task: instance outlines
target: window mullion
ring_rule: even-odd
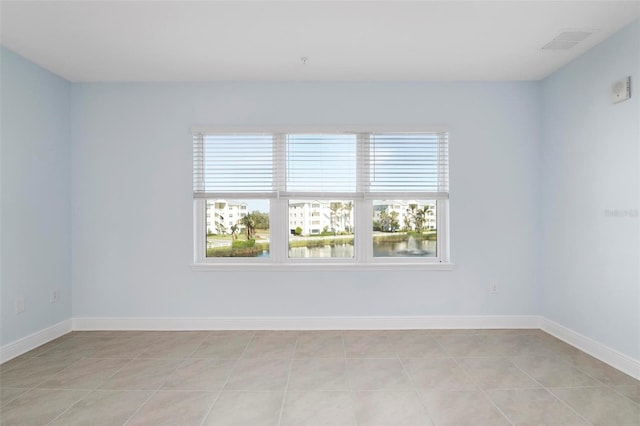
[[[194,199],[194,214],[193,218],[194,222],[194,261],[197,263],[202,262],[206,257],[206,228],[205,224],[206,206],[206,200],[202,199]]]
[[[362,196],[356,202],[356,209],[355,256],[357,262],[367,262],[371,261],[373,248],[372,235],[372,202],[366,196],[370,189],[370,134],[366,133],[358,133],[357,168],[357,186],[356,191]]]
[[[288,200],[280,198],[280,194],[284,193],[286,189],[286,135],[278,133],[273,135],[273,182],[276,199],[272,200],[270,215],[270,248],[271,260],[276,263],[281,263],[286,261],[288,257],[288,240],[287,236],[288,222]]]
[[[437,257],[441,263],[446,263],[450,262],[450,233],[449,222],[449,199],[445,200],[437,200],[436,204],[437,242]]]

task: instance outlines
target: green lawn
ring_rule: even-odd
[[[230,233],[226,235],[207,235],[207,241],[232,241],[232,237]],[[268,229],[265,230],[259,229],[255,233],[254,238],[258,241],[262,239],[268,239],[270,236],[270,230]],[[238,233],[237,236],[237,240],[241,240],[246,241],[246,233]]]

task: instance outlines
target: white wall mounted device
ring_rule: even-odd
[[[614,82],[611,88],[611,98],[613,103],[619,103],[629,99],[631,95],[631,77],[626,77]]]

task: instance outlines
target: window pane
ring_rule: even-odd
[[[437,256],[436,202],[424,200],[373,200],[373,251],[374,257],[433,257]]]
[[[448,193],[448,156],[447,152],[448,138],[446,134],[432,133],[425,134],[375,134],[370,136],[370,191],[375,192],[403,192],[418,191],[440,193]]]
[[[356,135],[298,135],[287,135],[286,152],[286,191],[311,192],[356,192]]]
[[[353,200],[290,200],[288,209],[289,229],[289,258],[354,258],[354,205]]]
[[[206,201],[206,257],[268,257],[270,236],[269,227],[269,200],[228,200],[219,199]]]
[[[273,189],[272,179],[273,171],[273,137],[269,135],[206,135],[200,143],[198,137],[194,138],[194,193],[229,193],[248,192],[271,193]]]

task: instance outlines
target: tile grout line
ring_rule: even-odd
[[[123,424],[123,426],[128,424],[141,409],[161,390],[163,385],[166,383],[166,378],[151,394],[125,421]],[[174,374],[177,369],[186,361],[186,356],[181,363],[177,363],[176,367],[166,376],[167,378]],[[148,348],[152,344],[149,344],[145,350],[135,358],[132,362],[135,360],[145,359],[147,358],[140,358],[142,354],[144,354]],[[161,358],[150,358],[152,359],[163,360],[167,359]],[[204,341],[206,337],[201,340]]]
[[[613,385],[609,385],[605,384],[605,386],[609,387],[611,390],[620,396],[627,399],[628,400],[633,404],[640,408],[640,400],[636,402],[636,401],[631,398],[630,396],[626,395],[612,386]],[[639,384],[637,385],[640,391],[640,384]],[[622,386],[626,386],[624,385],[619,385]],[[632,386],[634,385],[629,385]]]
[[[612,386],[599,379],[593,375],[582,369],[576,365],[570,365],[574,368],[581,373],[593,379],[602,385],[599,387],[604,387],[608,388],[615,393],[620,396],[628,400],[633,404],[640,407],[640,402],[636,402],[626,395],[625,395],[618,391]],[[621,371],[613,367],[608,366],[619,372]],[[586,353],[578,349],[576,349],[581,353]],[[584,386],[587,387],[592,387],[590,386]],[[640,384],[637,385],[640,387]],[[609,365],[605,363],[607,366]],[[620,372],[623,374],[625,373]]]
[[[351,401],[352,411],[355,422],[355,426],[359,426],[359,424],[355,408],[356,407],[355,398],[355,393],[351,379],[348,370],[348,362],[346,346],[344,337],[344,333],[340,333],[340,336],[342,344],[344,358],[343,360],[345,369],[344,370],[345,377],[347,381],[349,396]]]
[[[88,358],[86,357],[82,357],[72,361],[70,364],[56,372],[44,378],[35,385],[34,384],[33,389],[36,389],[45,382],[54,378],[68,369],[69,369],[74,365],[80,361],[81,361]]]
[[[192,352],[190,352],[183,357],[173,358],[155,357],[151,356],[143,357],[144,354],[148,351],[151,346],[162,342],[162,336],[156,336],[157,340],[150,343],[134,358],[137,359],[188,359],[190,355],[196,352],[200,345],[205,341],[208,336],[204,335],[201,340]],[[185,331],[176,331],[176,336]],[[175,337],[174,335],[169,337]],[[170,338],[166,340],[171,340]],[[164,342],[165,344],[168,342]]]
[[[291,376],[293,365],[295,358],[295,353],[297,349],[298,341],[299,336],[296,336],[293,352],[291,356],[290,364],[284,391],[281,406],[280,413],[278,421],[278,426],[281,426],[286,400],[287,393]]]
[[[511,419],[489,396],[483,387],[480,385],[478,380],[471,375],[465,367],[465,366],[460,363],[459,360],[454,357],[453,359],[457,366],[459,366],[473,381],[476,387],[485,398],[490,402],[492,406],[496,408],[501,415],[509,422],[511,426],[514,426],[515,424]],[[499,358],[498,356],[493,358]]]
[[[575,409],[570,405],[554,393],[552,389],[548,388],[545,387],[544,389],[563,405],[567,407],[573,412],[580,418],[586,421],[587,424],[593,426],[594,424],[583,416]]]
[[[65,370],[70,367],[77,362],[88,357],[82,357],[75,360],[68,366],[63,368],[59,371],[46,378],[32,386],[24,389],[27,389],[17,397],[3,405],[3,406],[8,404],[16,400],[20,397],[24,395],[28,392],[39,389],[38,386],[61,373]],[[67,341],[72,340],[74,336],[70,336],[70,337],[60,342],[52,347],[41,353],[37,355],[28,357],[23,361],[20,362],[15,366],[9,369],[9,371],[15,368],[20,366],[28,360],[34,359],[44,360],[49,357],[43,356],[47,353],[51,351],[61,345]],[[81,401],[85,397],[92,393],[91,391],[86,395],[85,395],[69,407],[59,415],[52,419],[49,423],[56,420],[61,415],[74,405]],[[55,388],[53,389],[44,389],[47,390],[71,390],[69,389]],[[38,349],[34,348],[33,350]],[[66,335],[71,333],[67,333]],[[64,335],[59,337],[63,337]],[[28,353],[32,351],[26,352]]]
[[[600,383],[604,386],[610,389],[617,394],[627,399],[640,408],[640,401],[638,402],[635,401],[628,396],[622,393],[615,388],[607,383],[599,379],[593,375],[588,373],[588,372],[577,366],[574,366],[575,369],[584,374],[592,378]],[[612,367],[607,364],[604,364],[616,371],[621,372],[613,367]],[[640,389],[640,383],[636,384]],[[620,372],[624,375],[625,373]],[[583,351],[579,351],[583,353]]]
[[[0,408],[2,408],[6,406],[24,395],[32,389],[22,388],[11,388],[14,389],[21,389],[24,391],[22,392],[14,397],[14,398],[9,400],[4,403],[1,403],[0,401]],[[8,387],[4,389],[11,389]],[[1,414],[0,416],[0,422],[1,420]]]
[[[72,407],[84,399],[92,393],[94,391],[90,391],[83,395],[81,397],[66,408],[63,411],[48,422],[46,424],[48,425],[55,421],[56,419],[68,411]],[[38,389],[34,388],[28,391],[28,392],[40,390],[45,391],[57,391],[55,390],[71,391],[75,390],[80,391],[85,389]]]
[[[400,356],[398,356],[398,360],[401,366],[403,372],[407,377],[412,386],[414,393],[418,399],[418,401],[424,410],[431,425],[432,426],[436,425],[427,406],[423,401],[421,397],[422,396],[418,390],[418,387],[412,378],[405,366],[405,365]]]
[[[160,389],[159,388],[155,390],[154,390],[148,398],[140,404],[128,418],[124,421],[123,426],[128,424],[129,422],[141,409],[153,396],[157,394]]]
[[[557,396],[548,388],[529,374],[521,367],[517,363],[510,360],[510,362],[514,365],[527,376],[532,380],[538,384],[546,391],[550,394],[563,405],[568,408],[573,412],[580,418],[586,422],[590,425],[594,424],[579,413],[579,412]]]
[[[0,407],[4,407],[9,404],[16,400],[20,397],[33,390],[35,390],[37,385],[36,385],[29,387],[25,388],[21,388],[21,389],[25,389],[25,391],[19,395],[19,396],[8,402],[3,405],[0,404]],[[18,386],[17,388],[19,388]],[[1,421],[1,417],[0,419]]]
[[[251,337],[247,342],[244,347],[241,353],[234,361],[234,365],[230,370],[225,381],[219,390],[218,394],[205,414],[202,421],[201,421],[200,425],[203,426],[207,419],[210,415],[216,403],[217,403],[233,373],[233,372],[237,365],[243,357],[246,351],[250,344],[255,338],[255,330]]]
[[[70,336],[69,338],[57,343],[50,348],[37,355],[36,355],[29,357],[29,359],[43,356],[45,354],[59,346],[69,339],[73,338],[75,336]],[[37,349],[41,346],[43,346],[51,342],[47,342],[31,350],[30,352]],[[66,333],[65,335],[59,337],[58,339],[64,336],[70,333]]]
[[[145,404],[158,392],[158,388],[155,391],[151,393],[147,399],[141,403],[132,414],[124,421],[123,425],[127,423],[140,409]],[[141,355],[137,355],[139,356],[129,360],[129,362],[124,365],[117,371],[113,374],[108,379],[103,382],[100,386],[104,384],[113,378],[113,377],[139,357]],[[84,398],[82,398],[74,404],[71,406],[75,405],[83,399]],[[96,391],[94,390],[93,392],[89,392],[85,397]],[[69,407],[65,412],[70,408],[72,407]],[[65,413],[61,413],[60,415],[61,415]],[[56,419],[60,417],[59,415]],[[55,418],[54,420],[51,421],[55,421]]]
[[[129,359],[123,366],[118,369],[110,376],[103,381],[94,388],[90,390],[78,400],[72,404],[57,416],[48,422],[47,425],[48,425],[54,422],[63,415],[80,402],[86,398],[90,395],[96,392],[96,390],[105,383],[118,373],[133,361],[133,359]],[[91,359],[89,358],[80,358],[83,359]],[[73,390],[71,389],[65,389],[68,390]],[[72,365],[68,367],[70,367],[74,364],[70,364]],[[59,374],[63,371],[60,372]]]

